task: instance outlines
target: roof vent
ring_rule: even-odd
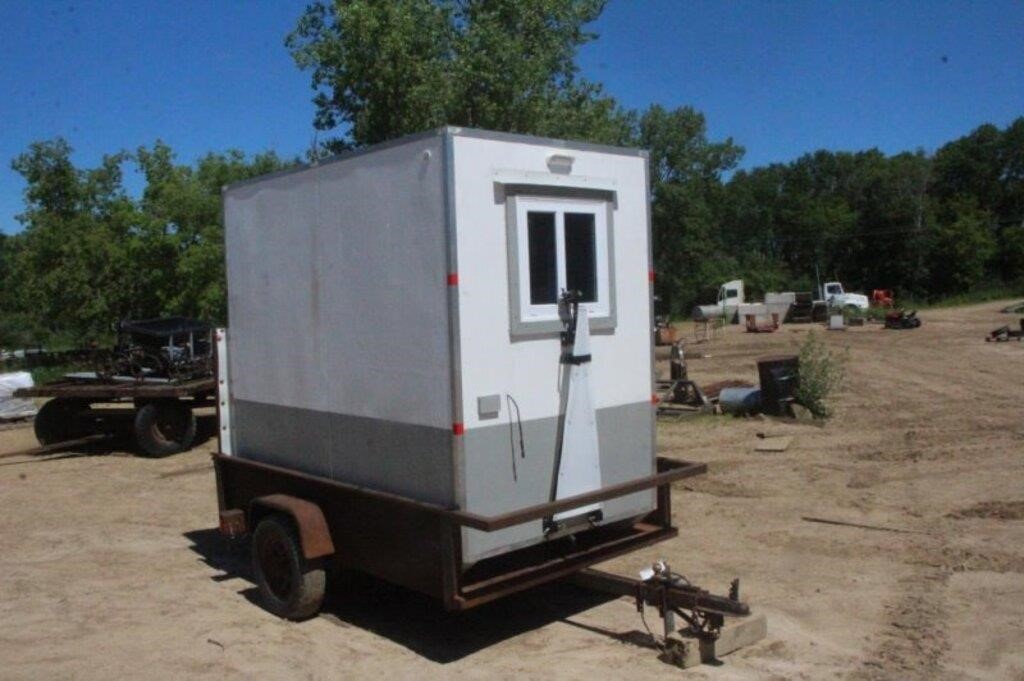
[[[563,174],[570,174],[572,170],[572,166],[575,160],[573,156],[562,154],[553,154],[547,157],[547,166],[552,173]]]

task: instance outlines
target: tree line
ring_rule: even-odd
[[[249,156],[237,151],[207,154],[193,164],[178,164],[170,147],[159,141],[151,147],[106,155],[96,168],[77,168],[71,159],[72,148],[63,138],[33,144],[11,164],[26,182],[24,211],[17,217],[25,229],[0,239],[0,347],[23,347],[42,344],[60,347],[78,347],[92,340],[109,341],[116,320],[178,314],[223,322],[226,316],[221,188],[225,184],[278,170],[298,161],[284,161],[272,152]],[[124,171],[131,166],[145,178],[141,196],[132,196],[125,187]]]
[[[684,316],[708,289],[727,279],[744,278],[752,290],[811,290],[816,272],[856,288],[891,288],[922,300],[994,287],[1024,287],[1024,116],[1002,129],[986,124],[930,154],[919,150],[889,155],[875,149],[858,152],[816,151],[789,163],[737,171],[745,150],[732,139],[709,140],[704,115],[690,107],[626,110],[598,84],[581,77],[576,61],[578,48],[596,37],[586,27],[602,13],[604,0],[341,0],[310,4],[284,42],[299,68],[309,71],[316,109],[313,126],[325,138],[307,153],[307,160],[447,124],[648,148],[650,153],[657,292],[665,311]],[[42,343],[65,345],[107,337],[114,320],[178,313],[226,323],[226,311],[220,193],[223,185],[298,164],[275,153],[212,152],[192,163],[180,163],[166,143],[106,155],[96,168],[76,168],[68,141],[56,139],[34,143],[11,163],[26,183],[20,233],[0,237],[0,348]],[[132,167],[144,177],[144,189],[136,196],[125,188],[124,171]]]
[[[928,154],[920,150],[888,155],[876,149],[858,152],[816,151],[787,163],[734,172],[727,182],[713,180],[704,217],[688,219],[685,206],[692,205],[688,197],[661,215],[662,237],[673,238],[673,247],[658,253],[659,269],[672,257],[675,277],[665,293],[672,298],[676,311],[684,311],[700,293],[701,284],[740,276],[751,282],[754,290],[812,290],[818,272],[823,279],[838,279],[854,289],[890,288],[906,299],[933,300],[985,289],[1024,293],[1024,120],[1022,116],[1003,129],[988,123]]]

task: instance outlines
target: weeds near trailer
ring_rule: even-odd
[[[827,419],[832,413],[829,403],[830,396],[840,388],[845,378],[848,352],[838,353],[830,351],[819,337],[811,330],[800,349],[799,380],[796,392],[797,402],[806,408],[817,419]]]
[[[82,366],[67,364],[44,366],[33,367],[30,371],[35,385],[39,385],[59,379],[69,372],[82,370]]]
[[[858,310],[862,317],[871,322],[884,322],[887,313],[892,308],[878,307],[871,307],[866,310]]]

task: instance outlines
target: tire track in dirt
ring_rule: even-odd
[[[946,624],[948,614],[945,604],[946,589],[951,573],[947,566],[934,564],[931,559],[947,550],[939,532],[907,540],[907,550],[902,560],[915,566],[914,572],[897,582],[897,595],[884,606],[886,626],[879,643],[865,658],[860,668],[853,671],[848,678],[858,681],[878,681],[883,679],[932,680],[944,677],[942,659],[949,646],[948,630]]]

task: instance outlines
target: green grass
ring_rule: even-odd
[[[35,385],[38,385],[56,380],[62,378],[66,373],[85,370],[81,365],[56,365],[48,366],[36,367],[30,370]]]

